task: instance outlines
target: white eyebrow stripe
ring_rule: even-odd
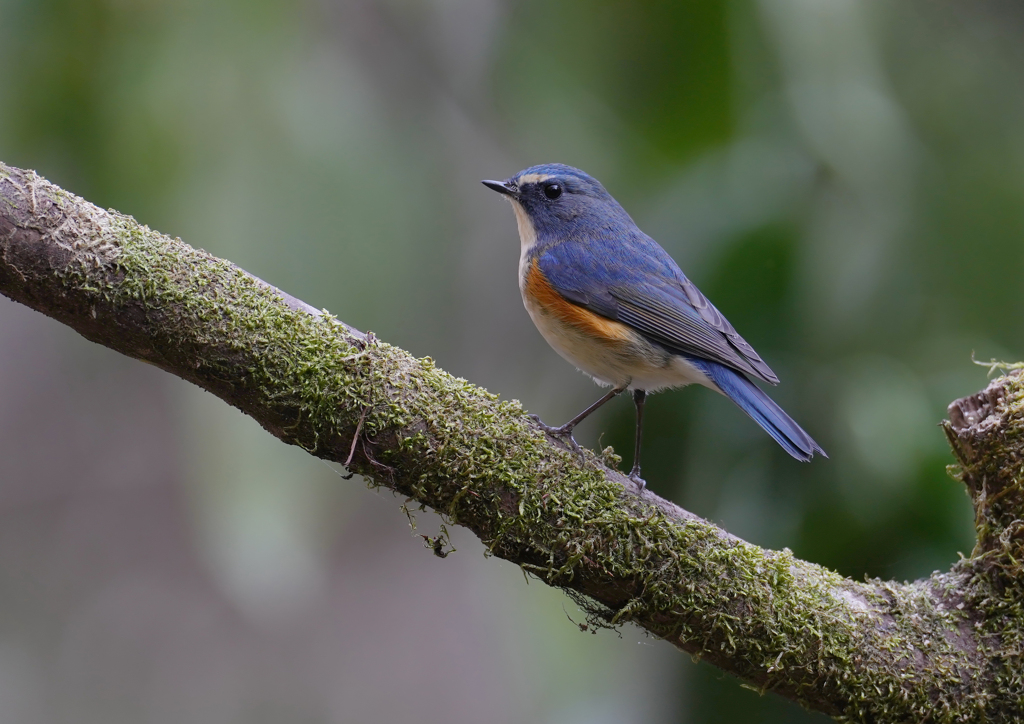
[[[540,183],[552,177],[548,174],[531,173],[520,176],[517,181],[518,186],[531,183]]]

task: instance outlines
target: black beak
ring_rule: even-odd
[[[489,188],[495,191],[508,196],[518,196],[519,191],[516,185],[510,181],[505,181],[483,180],[482,183]]]

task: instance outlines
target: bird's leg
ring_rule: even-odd
[[[646,395],[646,391],[641,389],[637,389],[633,391],[633,398],[636,408],[636,419],[634,461],[632,469],[629,475],[630,479],[639,484],[641,488],[645,488],[645,482],[640,476],[640,463],[642,432],[642,426],[643,412]]]
[[[612,389],[598,400],[566,423],[558,427],[549,426],[542,422],[537,415],[530,415],[546,433],[559,437],[565,438],[572,447],[578,450],[579,446],[572,436],[573,428],[607,402],[625,390],[628,385],[628,381],[626,384]]]

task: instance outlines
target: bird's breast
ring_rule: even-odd
[[[522,291],[528,310],[536,310],[543,319],[551,321],[545,326],[567,327],[578,333],[601,341],[609,345],[630,344],[637,335],[629,327],[621,323],[601,316],[567,300],[553,288],[540,270],[536,259],[529,261],[526,271],[522,278]]]
[[[703,384],[710,381],[683,358],[651,342],[627,325],[607,318],[566,300],[553,288],[539,268],[536,260],[524,256],[520,284],[524,304],[533,322],[549,345],[565,359],[600,383],[649,390],[680,386],[695,382]]]

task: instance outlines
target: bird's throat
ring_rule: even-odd
[[[536,230],[532,221],[522,205],[514,199],[509,199],[516,217],[522,250],[527,251],[535,245],[537,240]]]
[[[525,275],[528,269],[530,252],[537,243],[536,228],[526,211],[519,202],[514,199],[509,199],[515,214],[521,242],[521,252],[519,268],[519,281],[521,290],[525,282]]]

